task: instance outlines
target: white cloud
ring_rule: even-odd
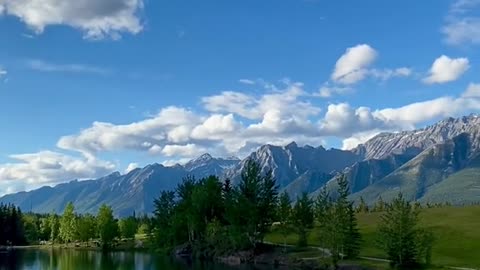
[[[388,80],[395,77],[407,77],[411,75],[412,75],[412,69],[405,67],[400,67],[402,68],[390,69],[373,69],[369,70],[369,73],[372,77],[377,78],[381,80]]]
[[[439,84],[454,81],[461,77],[470,67],[469,60],[466,58],[449,58],[448,56],[442,55],[434,61],[430,69],[429,74],[426,78],[424,78],[423,82],[429,84],[433,84],[437,83]]]
[[[76,73],[89,73],[102,75],[106,75],[110,73],[110,70],[98,67],[81,64],[57,64],[51,63],[41,60],[28,60],[27,65],[30,69],[38,71],[47,72],[53,72]]]
[[[202,102],[206,110],[215,113],[233,113],[246,118],[254,120],[258,119],[262,119],[265,114],[272,109],[279,109],[286,113],[293,112],[304,116],[309,115],[314,115],[318,113],[319,109],[313,106],[308,101],[302,101],[301,98],[307,96],[307,94],[302,88],[304,84],[298,83],[291,83],[286,81],[287,85],[286,89],[280,90],[268,84],[264,87],[276,89],[273,92],[259,96],[248,95],[240,92],[228,91],[222,92],[221,94],[202,98]]]
[[[127,167],[124,172],[126,174],[127,174],[132,171],[138,168],[139,168],[139,164],[137,163],[129,163]]]
[[[412,74],[412,70],[406,67],[402,67],[393,69],[388,68],[380,69],[370,67],[378,57],[378,52],[368,44],[361,44],[347,49],[346,51],[337,61],[334,70],[331,76],[331,80],[337,84],[350,85],[357,83],[369,77],[385,81],[395,77],[407,77]],[[334,88],[330,88],[325,88],[320,90],[320,96],[327,97],[334,93],[341,93],[341,91],[334,91],[337,90],[347,89],[342,87]]]
[[[248,79],[240,79],[239,82],[243,84],[250,85],[254,85],[256,84],[255,81]]]
[[[206,149],[203,148],[192,143],[184,145],[167,145],[163,148],[162,153],[164,155],[168,157],[176,156],[191,157],[198,156],[198,155],[206,152]]]
[[[142,25],[139,16],[139,14],[143,8],[143,0],[78,0],[74,1],[62,0],[0,0],[0,14],[3,13],[17,17],[29,27],[37,33],[42,33],[47,26],[56,25],[66,25],[80,30],[84,32],[84,37],[88,39],[101,39],[107,37],[118,39],[122,32],[126,32],[136,34],[142,30]]]
[[[241,125],[234,120],[234,115],[230,113],[231,114],[225,115],[215,114],[207,118],[202,124],[195,127],[191,132],[192,138],[199,139],[221,140],[223,138],[236,131],[241,129]]]
[[[22,185],[30,189],[36,188],[42,185],[51,185],[69,180],[100,177],[111,172],[115,169],[115,165],[111,162],[100,160],[96,158],[78,157],[69,156],[58,152],[46,151],[36,153],[15,155],[9,157],[17,162],[14,163],[0,164],[0,182],[10,181],[12,185]]]
[[[342,142],[342,149],[345,150],[349,150],[354,148],[358,146],[358,145],[366,142],[381,132],[385,131],[386,130],[373,129],[375,130],[371,130],[357,133],[348,138],[344,139]]]
[[[480,17],[472,11],[478,10],[480,4],[480,0],[457,0],[452,5],[446,20],[446,25],[442,29],[446,42],[452,45],[480,44]]]
[[[480,98],[480,84],[476,84],[472,83],[467,87],[467,90],[463,93],[462,97],[467,98]]]
[[[153,154],[160,152],[158,148],[170,142],[186,141],[185,135],[177,129],[180,127],[192,128],[202,121],[192,112],[184,108],[172,107],[165,107],[158,114],[151,118],[125,125],[116,125],[109,123],[96,122],[89,128],[82,130],[79,134],[61,137],[57,144],[60,148],[68,150],[79,151],[87,155],[94,155],[99,152],[106,151],[126,150],[149,151]]]
[[[395,127],[399,128],[401,126],[396,123],[391,123],[383,118],[372,112],[370,108],[364,107],[352,108],[348,103],[341,103],[337,104],[330,104],[324,117],[320,122],[322,136],[323,135],[342,137],[349,137],[356,133],[377,129],[386,129]]]
[[[7,71],[0,66],[0,78],[6,76],[7,75]]]
[[[336,82],[344,84],[353,84],[366,78],[368,74],[368,68],[377,58],[378,54],[373,48],[366,44],[361,44],[347,49],[345,53],[337,60],[334,70],[331,76],[331,79]]]
[[[331,97],[335,95],[341,95],[353,92],[353,88],[348,87],[332,86],[324,85],[315,93],[312,95],[323,98],[327,98]]]

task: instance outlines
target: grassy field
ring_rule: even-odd
[[[466,267],[480,269],[480,206],[470,206],[468,207],[448,207],[427,209],[423,209],[421,216],[423,225],[433,231],[436,238],[435,245],[433,251],[433,264],[441,266]],[[376,247],[376,229],[381,213],[358,214],[359,226],[362,234],[363,242],[360,256],[380,258],[385,258],[385,253]],[[283,244],[283,237],[277,233],[273,233],[267,236],[266,241]],[[309,244],[313,246],[320,246],[321,242],[314,229],[309,237]],[[296,244],[297,238],[293,234],[288,236],[287,240],[287,244]]]

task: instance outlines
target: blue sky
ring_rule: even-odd
[[[46,8],[51,0],[0,0],[0,127],[0,194],[71,180],[97,177],[115,170],[121,171],[154,162],[169,164],[184,161],[207,151],[219,156],[236,155],[242,157],[259,145],[266,143],[283,144],[293,140],[305,144],[351,148],[381,131],[395,131],[420,127],[448,116],[459,116],[480,110],[479,60],[480,50],[480,0],[398,1],[249,0],[241,1],[188,1],[96,0],[64,1]]]

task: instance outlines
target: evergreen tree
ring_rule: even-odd
[[[360,197],[360,201],[356,212],[359,213],[367,213],[369,212],[369,208],[365,201],[363,197]]]
[[[314,224],[314,218],[313,201],[309,198],[307,193],[303,193],[303,195],[299,198],[297,200],[293,208],[292,215],[292,223],[298,235],[298,246],[303,247],[308,246],[308,237],[310,229],[312,229]]]
[[[278,213],[278,218],[279,226],[278,224],[279,231],[282,236],[284,241],[284,246],[286,250],[286,241],[287,237],[291,231],[292,228],[291,223],[292,207],[291,205],[292,203],[289,196],[287,192],[283,192],[280,196],[279,200]]]
[[[162,191],[160,197],[154,201],[155,208],[154,212],[155,218],[155,225],[156,229],[154,233],[155,241],[156,245],[160,248],[164,249],[173,247],[175,245],[174,220],[176,206],[175,199],[175,192],[171,191]]]
[[[418,226],[419,222],[419,209],[412,206],[410,202],[406,201],[401,193],[387,206],[384,213],[381,217],[381,222],[378,228],[378,242],[380,247],[385,250],[390,261],[393,266],[401,268],[409,269],[418,265],[421,261],[422,254],[424,255],[428,264],[430,258],[431,248],[433,241],[433,235],[424,233]]]
[[[241,180],[238,186],[236,193],[235,209],[233,209],[233,223],[238,231],[247,236],[248,240],[254,248],[258,242],[263,240],[265,234],[270,228],[275,218],[275,211],[272,211],[277,203],[278,196],[276,182],[272,175],[271,171],[267,172],[263,177],[260,166],[253,160],[248,160],[241,175]]]
[[[360,244],[361,238],[357,223],[357,220],[352,202],[348,200],[349,190],[349,185],[346,177],[347,176],[343,175],[337,179],[338,187],[338,192],[339,196],[337,201],[335,205],[336,212],[336,216],[339,220],[338,219],[338,224],[341,230],[341,251],[344,256],[349,259],[357,257],[359,253],[360,249]]]

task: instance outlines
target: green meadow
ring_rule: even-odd
[[[433,252],[433,263],[436,269],[444,267],[460,267],[480,269],[480,206],[468,206],[464,207],[451,207],[429,208],[422,209],[421,216],[421,220],[422,226],[432,231],[436,237]],[[377,237],[376,232],[377,225],[380,219],[381,213],[361,213],[357,215],[358,221],[363,240],[360,257],[370,257],[382,259],[386,257],[383,251],[377,247],[376,242]],[[309,245],[314,246],[321,247],[321,239],[316,233],[317,230],[313,229],[309,236]],[[284,240],[278,232],[274,232],[266,237],[266,241],[283,244]],[[370,262],[363,260],[363,264],[374,266],[379,269],[385,268],[386,263]],[[296,245],[297,239],[296,234],[290,234],[287,238],[286,243],[292,245]],[[309,251],[304,258],[315,257],[314,251]]]

